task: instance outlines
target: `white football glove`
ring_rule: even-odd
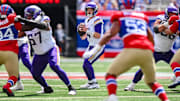
[[[21,16],[19,15],[17,15],[14,20],[15,22],[19,22],[19,18],[21,18]]]
[[[101,48],[102,46],[101,47],[98,43],[92,50],[88,51],[83,54],[83,58],[89,58],[94,55],[96,55]]]

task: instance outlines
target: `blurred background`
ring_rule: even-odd
[[[60,47],[61,53],[62,56],[71,57],[77,57],[82,56],[82,55],[88,44],[86,39],[82,41],[76,31],[76,28],[79,23],[83,22],[86,17],[84,11],[85,6],[87,3],[92,1],[97,3],[97,4],[99,8],[98,16],[102,17],[104,21],[104,31],[107,31],[110,27],[110,18],[113,12],[115,12],[123,10],[130,9],[138,11],[143,12],[149,17],[150,21],[149,26],[152,27],[152,25],[155,20],[157,15],[164,14],[164,10],[168,5],[175,6],[180,9],[180,0],[0,0],[0,4],[5,3],[9,4],[13,7],[17,14],[23,16],[24,10],[26,6],[34,4],[40,6],[47,16],[48,15],[51,19],[51,24],[53,31],[53,35],[56,40],[57,45]],[[115,57],[123,47],[123,43],[120,37],[116,36],[106,45],[106,51],[105,49],[104,57]],[[180,41],[179,36],[175,43],[173,48],[176,50],[180,47]]]

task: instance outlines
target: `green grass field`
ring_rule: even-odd
[[[34,80],[30,80],[24,79],[22,81],[24,85],[25,89],[21,91],[16,91],[15,93],[15,97],[9,97],[4,93],[0,92],[0,100],[7,101],[58,101],[104,101],[105,98],[107,98],[107,94],[105,82],[104,80],[98,80],[99,83],[101,87],[100,89],[88,90],[78,90],[79,86],[87,82],[87,80],[83,79],[70,79],[70,80],[73,85],[77,90],[77,95],[73,96],[67,95],[68,91],[66,87],[63,83],[63,82],[57,79],[48,79],[47,81],[49,85],[53,87],[54,91],[54,93],[50,94],[37,94],[36,92],[40,90],[41,90],[39,83],[38,85]],[[118,79],[118,90],[117,95],[119,99],[119,101],[160,101],[151,91],[145,84],[142,79],[142,81],[135,87],[136,91],[131,92],[127,92],[123,91],[124,87],[126,87],[131,81],[132,80]],[[164,87],[167,93],[170,100],[173,101],[180,101],[180,87],[175,88],[177,89],[172,90],[167,88],[168,84],[170,84],[172,80],[166,79],[158,79],[158,83],[159,81]],[[77,62],[67,61],[63,62],[63,58],[61,58],[61,66],[67,73],[74,72],[74,73],[78,72],[78,73],[82,72],[83,74],[82,65],[82,61]],[[93,65],[96,73],[103,73],[107,71],[108,66],[112,61],[98,61]],[[167,64],[163,62],[159,62],[156,69],[158,73],[168,73],[172,74],[172,71]],[[20,72],[28,72],[28,71],[20,61]],[[132,73],[136,71],[139,67],[135,67],[128,71],[128,73]],[[6,80],[0,80],[0,87],[2,87],[6,82]],[[52,72],[52,71],[48,66],[45,71],[46,72]],[[1,72],[5,72],[5,70],[3,66],[1,66],[0,70]]]

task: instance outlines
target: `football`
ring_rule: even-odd
[[[82,35],[86,34],[86,32],[81,30],[83,29],[84,26],[85,28],[85,24],[84,23],[80,23],[77,28],[77,31],[80,36],[84,36]]]

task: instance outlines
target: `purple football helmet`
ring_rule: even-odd
[[[24,11],[24,17],[28,19],[34,19],[32,20],[36,19],[36,17],[42,13],[42,12],[41,8],[35,5],[31,5],[27,7],[26,7]]]
[[[169,19],[169,13],[176,13],[174,14],[178,15],[178,9],[176,7],[172,6],[168,6],[165,11],[165,18],[168,19]]]
[[[96,3],[92,2],[90,2],[86,5],[85,10],[86,16],[91,17],[96,15],[98,11],[98,7],[97,7]],[[89,8],[93,9],[93,14],[87,14],[87,9]]]
[[[10,5],[6,4],[2,4],[0,7],[0,18],[4,19],[5,18],[10,14],[13,13],[15,13],[13,9]]]

